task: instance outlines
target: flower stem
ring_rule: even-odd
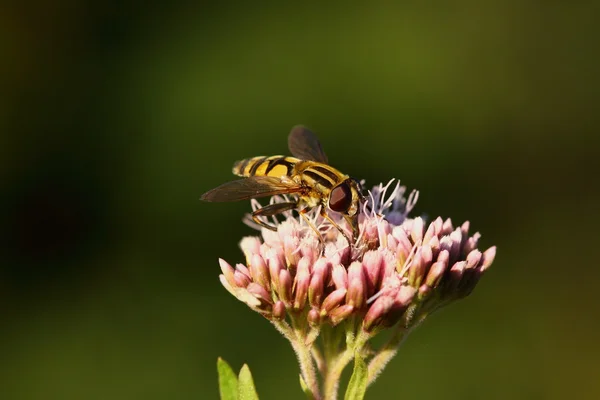
[[[314,400],[320,400],[322,399],[320,391],[316,372],[313,361],[310,347],[304,344],[304,342],[300,337],[296,340],[291,342],[299,361],[302,377],[313,396]]]
[[[321,395],[319,387],[318,380],[313,361],[311,349],[312,344],[308,345],[306,343],[301,330],[294,330],[286,321],[272,321],[277,330],[290,342],[297,356],[299,363],[302,377],[312,395],[314,400],[321,400]]]
[[[324,378],[324,400],[336,400],[339,386],[339,382],[343,371],[350,361],[355,357],[356,351],[362,349],[362,348],[371,336],[371,335],[361,329],[359,329],[358,335],[348,334],[347,337],[349,340],[347,343],[346,349],[328,361],[328,367],[327,372]]]

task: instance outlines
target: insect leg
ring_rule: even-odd
[[[283,203],[277,203],[271,204],[254,211],[251,215],[254,222],[261,226],[276,232],[277,228],[259,219],[260,216],[264,216],[269,217],[286,211],[291,210],[297,207],[297,202],[285,202]]]
[[[310,220],[306,215],[306,213],[310,211],[310,207],[307,207],[299,211],[300,216],[301,216],[312,229],[316,234],[321,244],[325,244],[323,238],[321,234],[317,228]]]
[[[330,217],[326,211],[322,208],[321,211],[321,216],[322,216],[330,222],[334,227],[338,229],[340,233],[344,236],[347,241],[349,246],[351,247],[353,242],[339,225]],[[353,230],[354,232],[354,228],[353,226]]]
[[[354,242],[358,237],[359,233],[358,220],[358,214],[356,214],[352,217],[348,216],[349,215],[344,215],[345,220],[347,221],[352,228]]]

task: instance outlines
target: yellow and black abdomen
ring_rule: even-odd
[[[236,175],[244,177],[261,176],[273,176],[271,177],[293,176],[295,166],[300,160],[294,157],[280,156],[273,156],[267,157],[260,156],[238,161],[233,166],[232,172]]]

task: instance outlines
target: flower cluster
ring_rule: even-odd
[[[438,218],[427,224],[422,217],[408,218],[419,196],[415,190],[405,198],[405,188],[392,180],[386,186],[378,185],[371,190],[358,215],[359,235],[351,245],[346,238],[352,236],[351,228],[342,217],[334,213],[329,215],[344,230],[343,234],[315,210],[309,214],[309,223],[287,211],[282,222],[273,218],[277,231],[261,228],[261,237],[246,237],[239,243],[247,262],[233,267],[221,258],[221,283],[231,294],[270,320],[289,341],[297,354],[300,366],[302,387],[311,399],[336,399],[339,383],[344,369],[352,359],[356,359],[355,374],[363,379],[363,393],[395,355],[404,337],[435,310],[471,293],[481,276],[493,262],[497,248],[491,247],[483,252],[477,249],[479,233],[470,235],[468,221],[457,227],[448,219]],[[391,333],[389,340],[377,350],[368,345],[369,340],[387,327]],[[288,202],[285,196],[274,196],[270,202]],[[254,211],[261,206],[254,199],[252,204]],[[322,389],[315,368],[315,364],[321,375]]]
[[[245,237],[240,244],[246,259],[246,265],[238,264],[234,268],[221,258],[221,281],[225,288],[240,300],[269,319],[284,320],[286,316],[306,318],[311,327],[326,323],[334,326],[352,316],[358,317],[365,331],[392,326],[402,320],[404,324],[412,323],[417,315],[426,315],[453,300],[467,296],[473,289],[481,276],[494,260],[495,246],[482,252],[477,249],[479,233],[470,235],[468,221],[455,228],[450,219],[437,218],[428,224],[421,217],[407,218],[418,196],[417,191],[405,198],[405,188],[392,181],[385,186],[379,185],[371,190],[359,216],[359,237],[351,247],[343,235],[315,212],[311,220],[323,234],[321,239],[302,218],[296,218],[289,212],[283,222],[277,224],[277,232],[262,228],[262,240],[257,237]],[[334,217],[337,222],[350,233],[350,228],[341,217]],[[286,201],[274,197],[272,201]]]

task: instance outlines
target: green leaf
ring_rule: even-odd
[[[345,395],[344,400],[363,400],[367,388],[368,376],[368,368],[363,358],[357,352],[355,355],[355,361],[353,373],[350,379]]]
[[[251,373],[249,368],[245,363],[241,368],[239,376],[238,395],[238,400],[257,400],[259,399],[256,391]]]
[[[232,369],[225,360],[219,357],[218,360],[217,365],[219,384],[219,388],[220,396],[221,400],[238,400],[238,381],[237,377]]]
[[[300,384],[303,392],[304,392],[307,397],[308,400],[314,400],[314,397],[312,393],[309,389],[304,380],[301,374],[299,376],[300,380]]]

